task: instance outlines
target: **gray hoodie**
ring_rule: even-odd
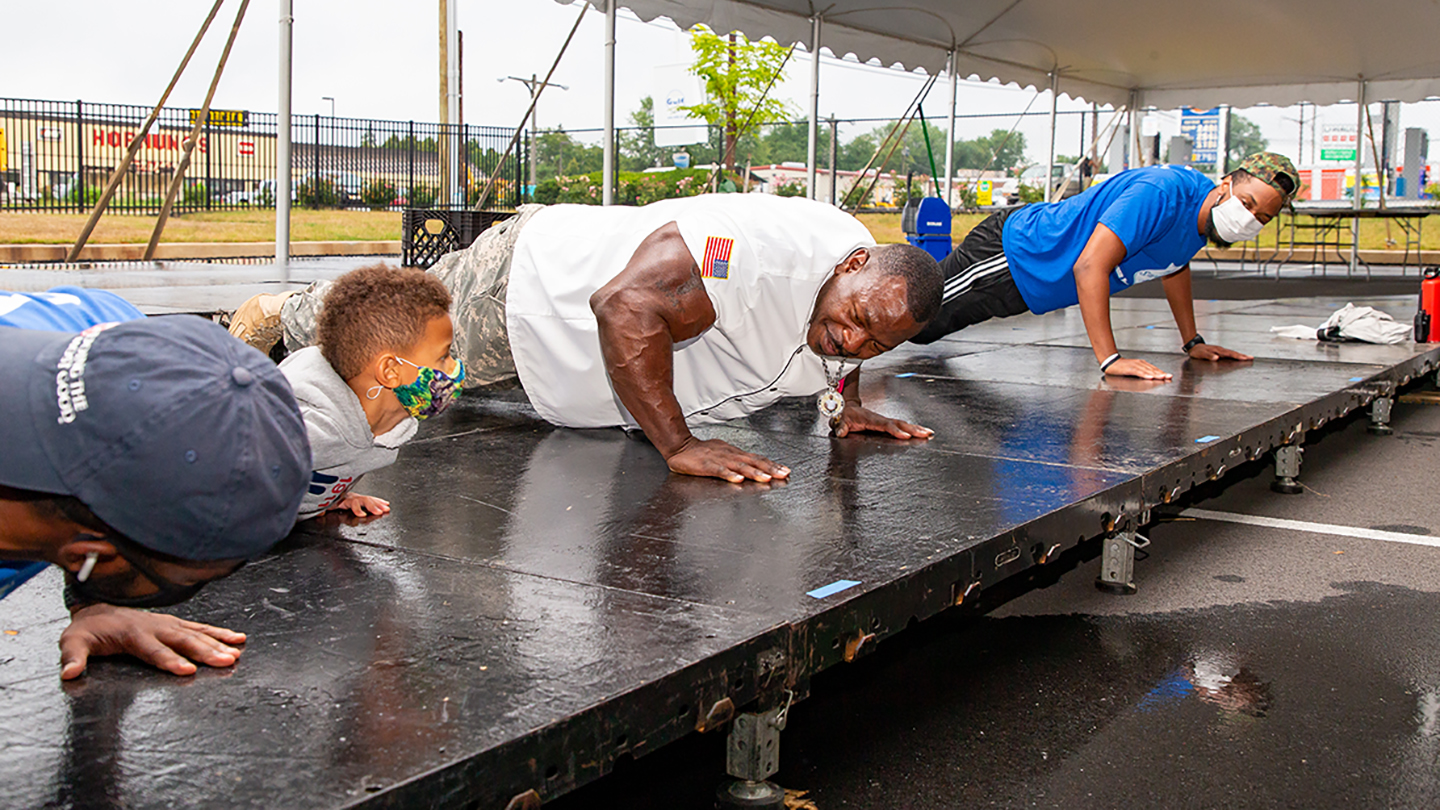
[[[383,435],[373,435],[358,397],[326,361],[318,347],[311,346],[291,354],[279,366],[290,383],[304,419],[312,452],[313,471],[309,487],[300,507],[299,520],[316,517],[341,499],[366,472],[392,464],[396,459],[399,447],[415,435],[419,423],[411,416]]]

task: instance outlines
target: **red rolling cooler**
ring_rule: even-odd
[[[1424,269],[1419,302],[1419,308],[1415,317],[1415,341],[1427,343],[1440,342],[1440,267],[1432,267]]]

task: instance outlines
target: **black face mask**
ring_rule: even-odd
[[[134,572],[138,573],[157,587],[156,592],[139,596],[123,595],[124,585],[133,581],[134,577],[115,576],[81,582],[71,573],[67,573],[67,586],[74,597],[84,603],[103,603],[119,607],[146,608],[171,606],[192,598],[207,584],[209,580],[187,585],[177,584],[156,573],[154,569],[121,543],[114,543],[117,553],[126,560]],[[107,579],[121,586],[117,588],[107,587]]]

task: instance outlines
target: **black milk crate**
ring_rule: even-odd
[[[493,223],[512,216],[513,212],[481,211],[462,209],[425,208],[421,209],[405,209],[402,214],[402,264],[407,267],[429,268],[447,253],[468,248],[480,234]]]

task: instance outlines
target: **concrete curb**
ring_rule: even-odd
[[[273,257],[275,253],[275,242],[239,242],[227,243],[197,242],[193,243],[161,243],[157,248],[155,260],[168,260]],[[398,240],[364,241],[291,242],[291,255],[304,257],[372,255],[399,255],[402,243]],[[0,245],[0,263],[63,262],[70,245],[38,244]],[[142,259],[146,244],[89,244],[81,252],[80,261],[138,261]]]

